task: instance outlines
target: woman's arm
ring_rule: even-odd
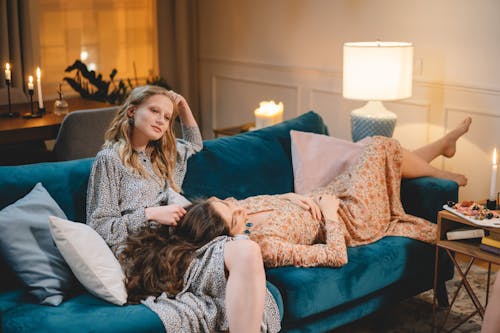
[[[198,127],[198,126],[190,108],[190,107],[185,98],[181,95],[173,91],[170,91],[173,97],[174,101],[176,104],[181,122],[187,127]]]
[[[326,241],[327,246],[334,248],[342,246],[344,248],[346,248],[345,234],[345,228],[342,221],[340,220],[338,212],[340,202],[339,198],[334,195],[324,195],[317,198],[315,198],[321,210],[324,220],[324,225],[326,238],[325,243]],[[345,252],[346,260],[347,263],[347,252]]]
[[[323,195],[315,199],[318,203],[320,209],[325,221],[332,221],[339,222],[338,210],[340,201],[336,196],[327,194],[328,195]]]
[[[184,97],[172,91],[171,91],[179,112],[179,117],[181,121],[182,139],[176,139],[177,157],[177,161],[175,173],[173,179],[178,188],[181,189],[186,171],[188,158],[203,148],[203,140],[199,128],[188,104]]]
[[[323,244],[304,245],[291,243],[282,239],[275,237],[266,237],[261,240],[256,240],[261,247],[262,255],[266,267],[292,266],[309,267],[318,266],[339,267],[347,264],[347,253],[345,243],[334,246]]]
[[[320,221],[322,216],[320,206],[311,198],[301,195],[294,193],[285,193],[277,196],[280,198],[285,199],[297,205],[305,210],[309,210],[313,218]]]
[[[147,222],[147,218],[145,212],[145,208],[141,207],[122,215],[120,208],[120,168],[121,162],[113,157],[105,154],[98,154],[92,168],[91,174],[89,178],[87,194],[87,223],[101,235],[109,246],[113,247],[123,242],[126,238],[129,232],[137,230]]]
[[[183,137],[183,140],[191,144],[194,152],[200,151],[203,146],[201,134],[197,123],[193,115],[189,105],[186,100],[183,96],[172,91],[170,91],[176,104],[180,119]]]

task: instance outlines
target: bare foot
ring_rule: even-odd
[[[447,178],[454,181],[460,186],[466,186],[468,181],[467,177],[461,174],[451,173],[449,173],[449,177],[445,177]]]
[[[459,138],[464,135],[468,131],[472,121],[471,117],[467,117],[454,129],[448,133],[443,137],[443,148],[442,155],[446,157],[450,158],[454,156],[456,151],[456,143]]]

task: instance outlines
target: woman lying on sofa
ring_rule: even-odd
[[[347,247],[357,246],[372,243],[386,236],[404,236],[430,243],[435,240],[436,225],[426,220],[405,213],[400,200],[400,179],[430,176],[454,180],[460,185],[466,185],[467,180],[465,176],[437,169],[429,165],[430,161],[438,156],[452,157],[455,152],[456,142],[469,128],[472,119],[467,118],[455,129],[439,140],[412,152],[403,149],[395,139],[383,137],[375,137],[365,140],[362,151],[355,162],[343,173],[337,177],[327,186],[315,189],[305,196],[292,193],[277,195],[261,195],[247,198],[243,200],[209,198],[205,207],[212,207],[216,211],[206,223],[211,224],[221,218],[231,226],[245,226],[244,231],[251,239],[260,245],[264,262],[267,267],[286,266],[341,266],[347,263]]]
[[[212,202],[204,201],[186,207],[187,212],[174,228],[164,225],[152,225],[143,227],[140,231],[129,235],[124,249],[119,256],[126,277],[125,281],[129,304],[142,302],[158,314],[168,332],[207,332],[232,331],[228,320],[229,310],[225,302],[227,291],[231,282],[227,278],[231,263],[227,254],[238,242],[245,241],[246,236],[241,237],[237,236],[243,231],[242,225],[230,225],[217,212]],[[270,292],[265,289],[265,276],[261,275],[261,284],[266,292],[262,295],[265,305],[259,319],[261,332],[278,332],[280,328],[280,320],[278,308]],[[248,328],[249,332],[259,332],[259,327]],[[243,263],[247,265],[253,265],[253,261]]]
[[[153,221],[165,225],[175,225],[186,212],[183,206],[188,202],[177,193],[183,181],[188,157],[202,149],[202,137],[187,101],[180,95],[157,86],[146,85],[133,89],[129,96],[117,112],[105,136],[104,148],[97,154],[89,180],[87,196],[87,223],[101,235],[117,256],[121,250],[120,246],[126,239],[129,232],[136,231]],[[225,255],[228,272],[228,281],[226,293],[227,314],[231,330],[237,332],[256,332],[260,324],[264,306],[265,284],[264,269],[259,248],[256,244],[248,240],[238,240],[226,248]],[[175,139],[174,127],[176,116],[180,116],[183,139]]]

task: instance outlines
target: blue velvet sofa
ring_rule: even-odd
[[[267,270],[268,285],[279,305],[284,332],[326,332],[363,317],[384,307],[432,288],[433,280],[435,247],[421,242],[401,237],[385,237],[374,244],[348,249],[349,263],[341,268],[306,268],[284,267]],[[191,158],[183,188],[187,198],[214,196],[243,198],[251,195],[293,192],[293,175],[290,148],[290,129],[327,134],[327,129],[320,116],[312,111],[274,126],[243,134],[206,141],[204,150]],[[92,296],[76,284],[74,294],[57,307],[40,305],[33,301],[0,257],[0,310],[3,332],[163,332],[163,327],[157,316],[143,305],[116,306]],[[0,210],[28,193],[37,182],[41,182],[70,219],[81,222],[85,221],[85,201],[87,182],[93,158],[71,161],[0,167]],[[403,182],[401,192],[405,208],[408,212],[435,222],[437,212],[446,200],[457,200],[458,188],[454,182],[431,178],[421,178]],[[453,274],[452,263],[443,260],[439,278],[441,282],[451,278]]]

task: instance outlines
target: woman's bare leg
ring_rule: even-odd
[[[499,317],[500,309],[500,273],[497,272],[497,276],[493,288],[493,293],[491,294],[490,301],[487,306],[484,318],[482,325],[481,333],[496,333],[500,331],[500,315]]]
[[[467,178],[463,175],[450,172],[438,169],[432,166],[424,159],[418,155],[405,149],[402,149],[403,154],[402,167],[401,165],[402,178],[415,178],[427,176],[452,180],[456,182],[460,186],[465,186],[467,183]]]
[[[255,242],[248,240],[236,240],[225,243],[224,256],[226,268],[229,272],[227,280],[226,293],[226,300],[225,300],[230,332],[260,332],[260,327],[263,319],[263,315],[266,291],[265,273],[260,248]]]
[[[413,153],[417,155],[427,162],[431,162],[433,160],[437,157],[442,155],[449,158],[455,155],[456,147],[456,143],[459,138],[467,132],[470,126],[472,120],[470,117],[466,117],[456,128],[449,132],[441,138],[431,143],[424,146],[413,151]]]

